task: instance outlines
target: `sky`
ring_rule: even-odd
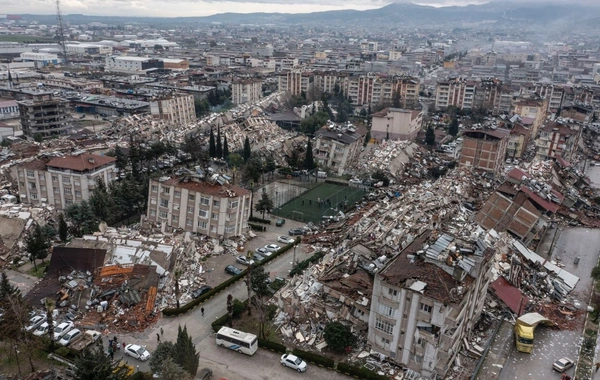
[[[230,0],[226,1],[216,0],[60,0],[62,14],[79,14],[105,16],[146,16],[169,17],[204,16],[227,12],[242,13],[262,12],[303,13],[332,10],[349,9],[363,10],[377,8],[387,5],[394,0]],[[0,14],[19,14],[23,13],[40,14],[54,14],[56,10],[55,0],[0,0]],[[412,2],[423,5],[439,6],[478,4],[485,3],[487,0],[414,0]],[[410,0],[395,0],[405,2],[411,2]],[[526,0],[530,2],[539,0]]]

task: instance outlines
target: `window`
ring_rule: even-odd
[[[394,327],[391,323],[382,320],[376,317],[376,321],[375,328],[383,332],[391,335],[393,331],[393,327]]]
[[[205,197],[201,197],[200,200],[200,204],[205,205],[209,205],[209,198]]]
[[[208,211],[204,210],[199,210],[199,211],[198,215],[202,218],[207,218],[208,216]]]
[[[30,190],[36,190],[36,183],[34,182],[28,182],[28,186]]]
[[[219,217],[217,213],[213,213],[212,212],[211,217],[213,220],[218,220]]]
[[[382,347],[386,349],[389,349],[390,343],[391,343],[389,339],[382,337],[377,337],[379,341],[379,345]]]
[[[168,194],[170,194],[170,188],[166,187],[164,187],[162,188],[163,192],[163,193]]]
[[[154,217],[155,215],[156,217],[156,211],[155,210],[151,210],[150,213],[150,215]]]
[[[420,305],[420,310],[425,312],[427,313],[431,313],[432,310],[432,306],[422,303]]]
[[[37,193],[31,193],[30,196],[30,198],[36,200],[34,199],[38,199],[38,197]]]
[[[423,363],[423,356],[421,355],[415,355],[415,362],[420,365]]]
[[[232,201],[230,199],[229,204],[229,208],[237,208],[238,206],[239,201],[238,200]]]
[[[71,181],[70,177],[63,176],[62,178],[62,182],[66,184],[70,184],[71,182]]]
[[[65,198],[65,203],[66,205],[70,205],[73,204],[73,199],[71,198]]]
[[[213,201],[213,206],[215,207],[219,207],[220,205],[220,201],[216,200]]]
[[[172,222],[176,222],[174,223],[178,222],[178,215],[173,214],[172,217]]]
[[[82,196],[82,195],[81,191],[76,190],[75,193],[75,197],[77,198],[81,198]]]
[[[80,181],[78,180],[74,180],[73,182],[75,186],[80,186]]]
[[[166,219],[168,215],[166,211],[160,211],[159,213],[159,217],[165,219]]]
[[[72,195],[72,189],[70,188],[66,188],[65,186],[64,190],[64,194],[67,195]]]
[[[397,310],[391,307],[381,303],[379,305],[379,314],[383,315],[390,318],[395,318],[396,312]]]
[[[188,226],[192,226],[193,221],[191,220],[193,219],[186,219],[186,225]]]
[[[27,177],[32,178],[36,177],[35,176],[35,173],[32,171],[27,171]]]
[[[388,295],[393,297],[397,296],[398,293],[397,290],[390,288],[388,288]]]
[[[45,185],[41,185],[40,188],[41,191],[44,192],[46,191],[46,186]]]
[[[54,194],[55,193],[60,193],[60,189],[57,187],[53,187]]]
[[[225,233],[234,233],[235,231],[235,226],[226,226],[225,231]]]
[[[169,200],[167,199],[160,199],[160,206],[163,207],[168,208],[169,202]]]
[[[192,194],[188,195],[188,200],[191,201],[195,201],[195,195],[190,195]]]
[[[174,191],[174,195],[176,198],[180,198],[181,194],[181,192],[179,191]]]
[[[202,221],[198,221],[198,227],[199,229],[203,229],[203,230],[207,229],[208,224],[206,223],[208,222]]]
[[[154,185],[153,184],[151,188],[152,192],[157,192],[158,190],[158,186]]]
[[[194,207],[187,207],[187,212],[190,213],[194,213]]]
[[[56,176],[52,176],[52,180],[53,182],[57,182],[58,181],[58,177]]]

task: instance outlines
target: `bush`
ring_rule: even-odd
[[[320,252],[315,253],[314,255],[307,259],[299,263],[295,266],[293,268],[290,272],[289,276],[292,277],[297,274],[301,273],[306,269],[308,268],[311,263],[318,262],[323,256],[324,258],[325,253],[320,251]]]
[[[353,347],[357,340],[356,336],[352,333],[350,328],[340,322],[331,322],[325,326],[324,333],[324,338],[327,343],[329,347],[336,351],[340,352],[344,352],[348,347]]]
[[[259,347],[265,348],[270,350],[276,352],[283,354],[286,353],[287,349],[284,345],[264,339],[260,338],[258,338],[258,343]]]
[[[141,372],[136,372],[127,378],[127,380],[150,380],[153,378],[151,373]]]
[[[252,216],[247,220],[250,222],[263,223],[267,224],[271,224],[271,220],[267,219],[264,219]]]
[[[388,380],[388,377],[383,375],[379,375],[363,367],[358,367],[350,365],[346,363],[337,363],[337,370],[347,375],[353,376],[360,379],[371,380]]]
[[[264,226],[252,223],[248,223],[248,226],[253,230],[262,232],[266,231],[266,226]]]
[[[212,322],[211,326],[213,330],[215,333],[219,331],[221,327],[225,326],[228,322],[229,321],[229,317],[228,314],[225,314],[213,322]]]
[[[298,349],[294,349],[291,353],[303,359],[308,362],[329,368],[334,368],[334,360],[330,358],[322,356],[318,354],[310,352],[303,351]]]
[[[268,320],[273,320],[276,315],[277,309],[278,309],[277,305],[271,304],[270,303],[267,307],[267,316]]]
[[[56,348],[55,354],[56,352],[56,355],[66,358],[70,356],[70,352],[69,348],[65,347],[61,347],[57,349]]]
[[[234,299],[233,302],[233,313],[232,313],[234,318],[240,316],[246,307],[245,303],[237,299]]]

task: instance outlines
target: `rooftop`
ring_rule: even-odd
[[[185,189],[203,194],[224,198],[227,197],[242,197],[240,196],[250,195],[250,191],[235,185],[227,184],[221,185],[217,183],[212,183],[205,181],[188,180],[183,177],[176,177],[174,178],[170,178],[163,181],[152,181],[160,183],[164,186],[172,186]],[[228,192],[233,192],[234,195],[230,196]]]
[[[47,163],[47,167],[54,167],[63,169],[67,169],[79,171],[91,170],[116,161],[116,158],[107,156],[102,156],[85,153],[77,156],[67,156],[54,158]]]

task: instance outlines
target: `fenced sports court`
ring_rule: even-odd
[[[361,199],[366,191],[361,187],[353,187],[329,183],[323,183],[311,189],[290,200],[274,210],[271,214],[303,222],[310,222],[317,223],[323,220],[323,216],[333,216],[338,214],[338,211],[344,211],[347,207],[352,205]]]

